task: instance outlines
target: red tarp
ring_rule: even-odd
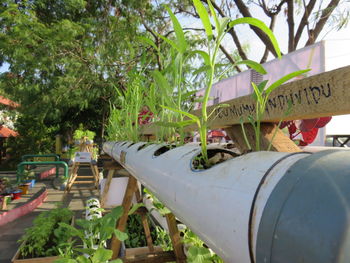
[[[6,138],[12,136],[17,136],[18,134],[18,133],[4,126],[0,126],[0,137],[4,137]]]

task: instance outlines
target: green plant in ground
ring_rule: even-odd
[[[257,27],[265,33],[270,39],[276,51],[280,55],[280,51],[276,40],[272,32],[264,23],[257,19],[253,18],[240,18],[232,21],[228,18],[218,19],[218,18],[212,5],[211,1],[208,1],[208,5],[215,24],[215,30],[213,31],[208,12],[200,0],[193,0],[196,10],[200,17],[206,33],[208,51],[199,50],[192,52],[202,57],[204,61],[204,65],[203,70],[205,70],[207,78],[206,88],[204,96],[200,102],[202,103],[201,115],[199,117],[179,109],[168,107],[164,107],[189,118],[190,119],[183,122],[179,122],[176,124],[185,126],[193,124],[197,125],[200,135],[202,153],[201,157],[206,164],[208,164],[207,143],[207,133],[209,125],[209,120],[213,115],[218,107],[222,107],[226,105],[219,105],[210,113],[207,112],[207,106],[211,89],[214,82],[215,71],[217,66],[216,62],[220,45],[225,36],[227,31],[233,27],[240,24],[248,24]],[[265,69],[260,64],[250,60],[244,60],[235,64],[245,64],[262,74],[266,73]]]
[[[50,211],[41,213],[38,217],[34,219],[33,226],[25,230],[25,234],[23,236],[18,242],[26,242],[20,249],[21,256],[25,258],[41,257],[48,256],[54,256],[59,254],[59,245],[68,241],[69,237],[66,233],[58,231],[59,223],[64,223],[68,224],[72,218],[73,213],[66,208],[57,208]]]
[[[68,243],[62,244],[60,251],[60,259],[56,260],[55,263],[104,263],[111,259],[113,252],[110,250],[105,248],[106,242],[114,236],[120,240],[123,241],[128,238],[127,234],[120,231],[115,228],[117,222],[123,213],[123,208],[120,206],[112,209],[111,212],[100,218],[93,218],[92,220],[80,219],[75,222],[79,227],[79,229],[66,223],[61,223],[59,224],[62,230],[66,232],[69,237],[76,238],[81,241],[82,245],[72,245]],[[114,260],[108,262],[121,263],[121,260]]]
[[[206,247],[204,243],[197,235],[193,233],[190,229],[187,228],[182,231],[183,233],[183,241],[185,245],[186,247],[187,245],[187,262],[192,263],[223,263],[223,260],[219,257],[211,250],[207,247]]]
[[[266,80],[257,85],[253,82],[252,85],[254,90],[253,97],[256,102],[255,111],[255,118],[252,114],[248,116],[248,120],[253,127],[255,135],[255,150],[260,152],[260,140],[261,142],[260,133],[261,121],[265,113],[268,100],[271,93],[273,91],[280,86],[289,80],[294,78],[307,72],[311,69],[302,70],[296,71],[286,75],[273,83],[271,85],[267,86],[268,81]],[[243,119],[241,117],[240,121],[244,138],[249,149],[251,149],[251,146],[246,136],[246,135],[243,123]],[[291,107],[290,102],[288,108],[280,120],[277,128],[279,126],[284,116],[288,115]],[[276,132],[275,132],[269,145],[267,150],[270,150],[273,140],[275,136]]]

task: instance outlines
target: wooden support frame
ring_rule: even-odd
[[[141,207],[135,212],[140,214],[147,242],[147,247],[145,248],[128,249],[126,257],[122,258],[123,262],[132,263],[130,262],[140,263],[144,262],[151,263],[171,262],[184,263],[186,262],[186,257],[181,240],[180,234],[177,227],[175,216],[171,214],[166,215],[168,225],[171,239],[175,251],[162,251],[159,247],[155,247],[153,243],[147,217],[147,209]],[[136,178],[129,174],[129,179],[122,203],[123,209],[123,213],[116,226],[119,231],[125,231],[127,221],[132,202],[134,195],[136,196],[137,202],[142,202],[142,196],[140,192]],[[119,164],[115,163],[113,165],[109,165],[109,168],[106,182],[104,190],[100,198],[101,204],[101,208],[105,204],[110,185],[113,177],[117,171],[124,169]],[[113,253],[112,259],[117,259],[118,257],[121,246],[121,242],[113,236],[111,246]]]
[[[271,151],[287,152],[301,152],[300,148],[277,127],[277,125],[270,123],[261,123],[261,130],[260,134],[261,150],[267,150],[268,147],[271,141],[272,142]],[[243,134],[242,129],[240,125],[235,125],[224,129],[229,136],[235,143],[235,145],[240,151],[242,153],[248,152],[250,150],[246,144]],[[246,124],[244,125],[247,138],[248,139],[253,151],[255,150],[255,133],[253,128],[251,124]]]
[[[69,193],[73,185],[77,183],[79,183],[75,180],[79,178],[84,178],[84,179],[88,178],[92,178],[94,180],[92,181],[83,181],[80,183],[93,183],[94,187],[92,188],[98,189],[99,183],[99,173],[98,169],[97,164],[92,162],[86,163],[74,162],[69,174],[69,176],[67,184],[65,191],[65,193]],[[90,168],[92,172],[92,176],[78,176],[78,172],[80,167],[84,167],[83,166],[87,167],[91,167]]]

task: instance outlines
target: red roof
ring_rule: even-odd
[[[15,108],[19,106],[19,104],[12,101],[11,100],[4,97],[0,95],[0,104],[1,104],[12,107],[13,108]]]
[[[0,126],[0,137],[4,137],[6,138],[11,136],[15,136],[14,137],[18,135],[18,133],[4,126]]]

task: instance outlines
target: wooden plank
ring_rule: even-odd
[[[279,129],[274,124],[266,123],[262,123],[261,126],[261,150],[267,150],[268,146],[270,142],[272,140],[272,144],[271,150],[281,152],[301,152],[300,148],[288,137]],[[235,143],[235,145],[240,151],[242,153],[248,152],[249,150],[244,139],[243,133],[240,125],[235,125],[231,127],[225,128],[225,130],[230,137]],[[251,124],[245,124],[245,130],[247,138],[251,145],[253,151],[255,151],[255,133],[253,128]],[[278,129],[275,136],[273,140],[272,138],[274,133],[276,129]]]
[[[342,68],[312,76],[307,78],[291,82],[281,86],[271,93],[267,105],[266,113],[263,117],[263,122],[273,122],[277,123],[287,110],[289,99],[293,105],[290,114],[284,120],[292,120],[314,118],[329,116],[341,115],[350,113],[350,65]],[[210,122],[212,128],[224,128],[240,123],[240,118],[247,122],[247,116],[255,114],[255,101],[250,94],[224,102],[224,104],[229,104],[229,107],[217,109]],[[155,134],[157,126],[153,127],[150,125],[144,128],[144,134]],[[198,110],[190,113],[198,116],[202,113]],[[209,106],[208,112],[212,111],[215,106]],[[189,128],[189,130],[197,129],[196,125]]]
[[[146,237],[147,245],[149,249],[150,252],[154,252],[154,247],[151,235],[151,233],[147,218],[146,214],[142,213],[144,214],[141,214],[141,220],[143,225],[144,231]]]
[[[128,182],[126,191],[123,200],[123,205],[122,203],[123,209],[123,214],[119,220],[118,221],[116,228],[121,231],[123,232],[125,229],[128,217],[128,213],[132,204],[133,195],[137,189],[137,180],[132,176],[130,176]],[[116,259],[118,256],[120,249],[120,245],[121,245],[120,241],[113,236],[112,241],[111,247],[113,251],[113,254],[112,259]]]
[[[177,260],[173,251],[159,251],[161,252],[150,253],[142,255],[138,255],[129,257],[122,258],[123,262],[124,263],[156,263],[169,262],[173,262]]]
[[[140,255],[148,254],[149,252],[149,248],[147,247],[138,247],[136,248],[127,248],[125,251],[125,258],[131,258],[135,256]],[[162,252],[163,250],[160,246],[156,246],[155,245],[154,250],[152,253],[158,252]]]
[[[179,263],[186,263],[186,255],[184,254],[184,250],[179,231],[177,225],[175,216],[171,213],[167,214],[166,213],[166,218],[169,230],[169,234],[171,239],[174,251],[176,258],[176,262]]]

